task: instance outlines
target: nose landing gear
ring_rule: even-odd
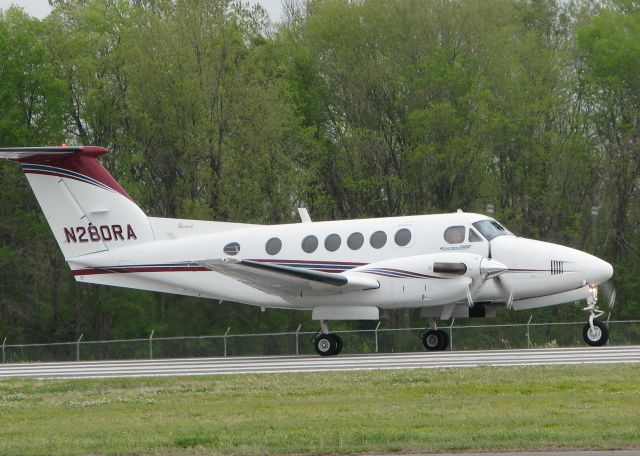
[[[607,344],[609,337],[609,332],[606,324],[596,319],[603,315],[604,311],[600,310],[597,304],[597,286],[593,285],[589,285],[589,295],[587,299],[587,307],[582,310],[589,311],[589,320],[583,329],[583,337],[586,343],[591,346],[601,346]]]
[[[321,320],[321,331],[313,340],[316,353],[322,356],[332,356],[337,355],[341,352],[343,345],[341,338],[336,334],[329,333],[328,324],[326,320]]]
[[[437,329],[436,320],[432,318],[429,321],[429,326],[427,330],[422,334],[422,338],[423,344],[426,349],[430,351],[441,350],[446,350],[449,346],[449,336],[445,331]]]

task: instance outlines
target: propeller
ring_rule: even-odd
[[[609,309],[609,314],[607,318],[607,325],[609,321],[615,304],[616,298],[616,290],[612,281],[608,280],[608,281],[603,283],[598,286],[602,289],[602,293],[607,301]]]
[[[611,280],[607,280],[609,281],[603,283],[599,285],[605,298],[606,298],[609,308],[609,309],[613,309],[615,304],[616,296],[616,290]]]
[[[500,275],[502,272],[506,272],[507,268],[506,270],[501,272],[493,277],[497,287],[502,293],[505,298],[506,309],[511,309],[513,305],[514,295],[513,290],[508,290],[505,286]],[[487,258],[492,259],[492,243],[490,240],[488,243],[488,254]]]
[[[481,260],[480,267],[480,273],[482,282],[489,280],[495,280],[499,289],[505,292],[505,296],[509,296],[508,300],[508,306],[510,306],[513,300],[513,292],[509,295],[508,294],[500,279],[500,275],[508,270],[507,266],[500,262],[487,257],[486,257]],[[469,307],[473,307],[474,303],[471,291],[470,285],[467,291],[467,300]]]

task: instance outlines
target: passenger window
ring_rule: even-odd
[[[224,253],[231,256],[234,256],[238,254],[240,250],[240,246],[238,242],[234,242],[227,244],[223,249]]]
[[[444,233],[444,238],[447,243],[452,244],[458,244],[464,242],[465,236],[465,226],[453,226],[446,229]]]
[[[350,235],[347,240],[347,244],[349,248],[353,250],[357,250],[361,248],[364,242],[364,237],[361,233],[357,232],[355,232]]]
[[[341,243],[341,239],[339,235],[337,234],[330,234],[330,235],[326,237],[324,244],[326,249],[331,252],[335,252],[340,247]]]
[[[317,237],[313,235],[309,235],[304,238],[302,242],[302,249],[307,253],[311,253],[315,251],[317,249],[318,245],[318,239]]]
[[[397,245],[402,247],[408,245],[411,240],[411,232],[410,230],[406,228],[402,228],[396,232],[394,239]]]
[[[481,242],[482,240],[481,236],[474,231],[474,230],[470,228],[469,231],[469,241],[472,242]]]
[[[386,243],[387,239],[387,234],[383,231],[376,231],[371,235],[370,239],[370,243],[373,248],[379,249],[383,247]]]
[[[265,248],[266,252],[270,255],[275,255],[279,253],[282,247],[282,243],[280,239],[276,237],[269,239],[266,243]]]

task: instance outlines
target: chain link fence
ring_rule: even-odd
[[[315,354],[313,342],[316,332],[300,332],[300,326],[296,332],[261,334],[230,334],[230,327],[224,335],[189,337],[154,337],[153,331],[148,338],[138,339],[101,341],[85,341],[81,338],[74,342],[42,344],[7,344],[6,337],[2,345],[2,363],[32,362],[83,361],[172,358],[283,355],[304,355]],[[585,346],[582,336],[583,322],[561,323],[530,323],[524,324],[484,325],[459,325],[441,326],[450,336],[450,350],[471,350],[570,347]],[[376,329],[368,330],[334,331],[343,339],[343,353],[350,354],[408,352],[425,351],[420,338],[425,328],[393,329],[381,329],[379,324]],[[640,320],[626,321],[609,321],[610,345],[640,345]]]

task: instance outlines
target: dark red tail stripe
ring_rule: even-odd
[[[117,182],[98,160],[98,156],[107,153],[107,149],[98,147],[84,146],[80,146],[78,152],[58,156],[46,155],[35,155],[18,161],[25,163],[42,164],[61,168],[79,173],[92,178],[120,193],[129,199],[131,198],[121,185]]]

